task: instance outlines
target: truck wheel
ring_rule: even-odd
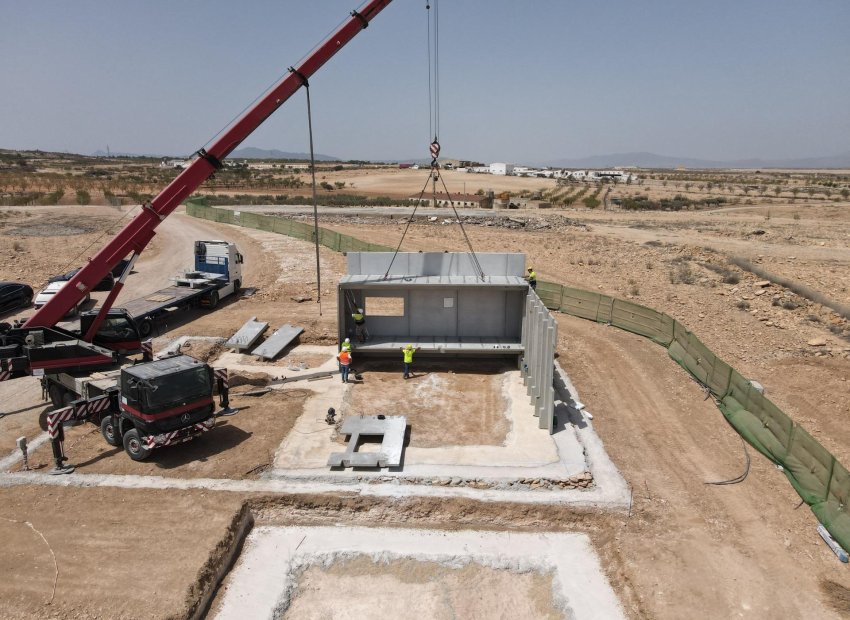
[[[124,434],[123,439],[123,445],[125,450],[132,460],[137,461],[142,461],[148,458],[151,454],[151,450],[145,448],[140,435],[137,429],[133,428]]]
[[[138,326],[139,336],[144,339],[149,337],[153,331],[153,326],[151,318],[146,318],[140,322]]]
[[[48,390],[49,397],[54,409],[58,409],[64,407],[64,396],[66,391],[62,386],[55,384],[51,384]]]
[[[207,309],[212,310],[216,308],[219,302],[219,295],[217,291],[212,291],[207,298],[208,304]]]
[[[113,422],[113,417],[110,415],[105,415],[101,421],[100,427],[102,435],[108,444],[112,446],[121,446],[121,441],[117,433],[117,429]]]

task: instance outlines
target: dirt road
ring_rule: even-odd
[[[816,534],[817,520],[806,507],[795,509],[800,500],[781,473],[751,449],[752,465],[748,478],[740,485],[712,486],[704,482],[730,479],[743,472],[745,460],[741,441],[709,399],[667,355],[663,349],[642,338],[584,320],[560,316],[559,323],[561,361],[591,412],[595,412],[594,425],[611,457],[633,488],[632,518],[620,521],[618,528],[600,532],[597,541],[615,581],[636,595],[632,611],[636,616],[677,619],[686,617],[841,618],[832,604],[842,606],[841,599],[820,594],[833,582],[843,593],[850,593],[850,575]]]

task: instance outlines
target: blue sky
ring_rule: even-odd
[[[591,2],[574,0],[440,0],[441,138],[444,156],[492,161],[543,162],[568,157],[634,151],[715,159],[803,157],[847,152],[850,141],[850,3],[845,0],[721,0],[694,2],[664,0]],[[358,0],[285,1],[65,0],[0,0],[0,148],[31,148],[88,153],[111,146],[112,151],[185,155],[198,149],[345,18]],[[427,156],[428,128],[425,0],[396,0],[311,80],[316,151],[343,158],[396,159]],[[306,102],[299,92],[242,145],[297,151],[307,151]]]

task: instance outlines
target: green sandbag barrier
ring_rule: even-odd
[[[790,483],[838,543],[846,550],[850,550],[850,473],[802,427],[796,424],[750,382],[712,352],[689,330],[666,314],[642,305],[594,292],[539,280],[536,292],[549,309],[606,324],[646,337],[667,348],[668,354],[714,396],[720,410],[732,426],[748,443],[774,463],[781,466]],[[188,214],[194,217],[269,231],[312,242],[315,234],[312,225],[294,220],[244,212],[206,207],[202,200],[192,199],[185,203]],[[337,252],[362,251],[394,251],[390,247],[370,243],[327,229],[319,228],[319,243]]]
[[[668,354],[714,396],[720,410],[735,430],[758,451],[782,469],[792,486],[843,549],[850,549],[850,474],[833,456],[802,427],[794,423],[786,414],[754,387],[752,383],[718,357],[685,327],[664,313],[634,303],[593,292],[541,281],[536,289],[548,308],[579,317],[605,323],[648,338],[667,348]]]

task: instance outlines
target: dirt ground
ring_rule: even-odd
[[[401,376],[400,364],[396,366],[372,362],[357,365],[357,371],[363,371],[366,383],[352,385],[341,412],[344,416],[382,413],[389,415],[406,415],[409,428],[409,446],[423,448],[453,445],[503,445],[510,427],[505,412],[507,403],[501,391],[506,364],[497,362],[471,364],[461,362],[452,370],[447,370],[446,365],[426,362],[415,362],[414,375],[406,381]],[[481,400],[471,401],[466,395],[474,393]]]
[[[632,618],[731,617],[850,618],[850,576],[815,533],[816,521],[780,472],[754,451],[748,478],[735,486],[704,485],[741,474],[746,463],[741,441],[694,382],[655,344],[615,329],[560,316],[558,358],[577,387],[612,458],[634,490],[631,516],[602,516],[578,511],[435,501],[405,507],[400,501],[347,509],[348,498],[323,498],[306,518],[391,523],[467,523],[480,528],[576,529],[589,532],[609,578]],[[476,250],[525,252],[541,278],[615,295],[665,311],[687,325],[719,356],[767,388],[767,394],[848,466],[850,457],[850,326],[846,318],[779,285],[758,286],[762,278],[727,263],[729,256],[743,256],[769,272],[806,284],[829,300],[848,304],[850,212],[846,205],[789,203],[784,195],[782,202],[694,213],[627,213],[575,209],[554,214],[574,222],[546,224],[549,213],[509,214],[513,219],[534,218],[543,228],[476,225],[466,228]],[[202,492],[34,488],[0,489],[0,516],[34,523],[57,552],[60,577],[55,604],[45,607],[54,569],[43,542],[25,525],[0,520],[0,532],[12,552],[0,557],[0,617],[165,617],[177,613],[208,552],[220,538],[234,498]],[[345,258],[322,248],[322,316],[317,302],[313,246],[267,233],[202,222],[178,214],[164,225],[127,286],[155,289],[182,264],[170,245],[194,237],[236,240],[247,259],[245,285],[258,288],[256,295],[222,304],[214,313],[197,314],[168,326],[158,343],[178,335],[230,336],[251,315],[277,325],[290,322],[305,327],[304,342],[332,344],[336,337],[335,282],[344,271]],[[81,472],[141,473],[159,476],[250,478],[260,472],[300,411],[302,398],[270,395],[261,398],[237,397],[236,406],[250,406],[198,441],[157,453],[150,462],[137,464],[108,447],[90,425],[69,429],[66,448]],[[0,279],[22,279],[36,286],[86,250],[120,213],[107,207],[18,207],[0,226]],[[18,435],[34,433],[41,410],[37,394],[21,391],[0,403],[0,445],[7,454]],[[436,222],[412,224],[402,250],[461,250],[466,247],[458,227]],[[363,239],[393,245],[402,235],[399,221],[354,224],[339,220],[328,226]],[[154,586],[117,600],[101,583],[105,574],[123,579],[154,578]],[[172,522],[177,538],[167,546],[152,544],[137,522]],[[505,435],[497,421],[471,420],[470,437],[486,426],[492,442]],[[49,448],[43,445],[32,460],[49,464]],[[396,370],[386,372],[387,386],[401,380]],[[739,280],[728,283],[717,269],[726,269]],[[43,234],[45,221],[57,227],[53,236]],[[433,384],[430,397],[440,398],[440,385]],[[67,234],[70,225],[90,231]],[[221,430],[227,442],[210,441]]]
[[[98,427],[91,423],[65,429],[65,454],[80,473],[98,473],[148,475],[184,478],[225,478],[232,479],[255,478],[273,461],[274,452],[302,412],[304,403],[311,393],[298,387],[281,391],[274,391],[258,397],[233,395],[231,406],[240,410],[236,415],[218,418],[216,425],[212,430],[189,442],[155,450],[146,461],[136,462],[129,458],[121,447],[112,447],[105,442]],[[52,467],[52,451],[48,442],[30,455],[32,467]]]
[[[572,352],[560,360],[581,392],[583,401],[594,415],[594,425],[608,452],[634,490],[631,518],[621,520],[616,528],[600,533],[597,541],[614,582],[634,595],[632,613],[660,619],[690,617],[698,610],[704,617],[772,617],[795,618],[830,617],[830,610],[850,613],[850,608],[832,595],[823,595],[829,583],[838,584],[837,591],[850,592],[850,575],[816,534],[817,520],[805,506],[798,509],[799,499],[783,475],[751,448],[752,465],[746,481],[733,486],[710,486],[705,482],[731,479],[744,471],[745,458],[741,441],[713,404],[661,348],[640,337],[572,317],[558,317],[560,336],[559,349]]]
[[[498,570],[471,563],[461,568],[450,568],[437,563],[412,560],[377,562],[365,557],[335,563],[328,567],[313,566],[302,572],[297,581],[295,594],[282,618],[290,620],[318,620],[331,617],[341,620],[369,617],[410,617],[414,609],[417,617],[439,620],[466,618],[517,619],[526,618],[558,620],[564,616],[555,609],[552,591],[552,575],[533,572],[520,573]]]
[[[207,581],[207,560],[220,542],[226,538],[241,499],[198,491],[171,492],[145,489],[20,487],[0,489],[0,540],[4,541],[0,560],[0,618],[36,618],[69,620],[174,618],[185,616],[201,582]]]

